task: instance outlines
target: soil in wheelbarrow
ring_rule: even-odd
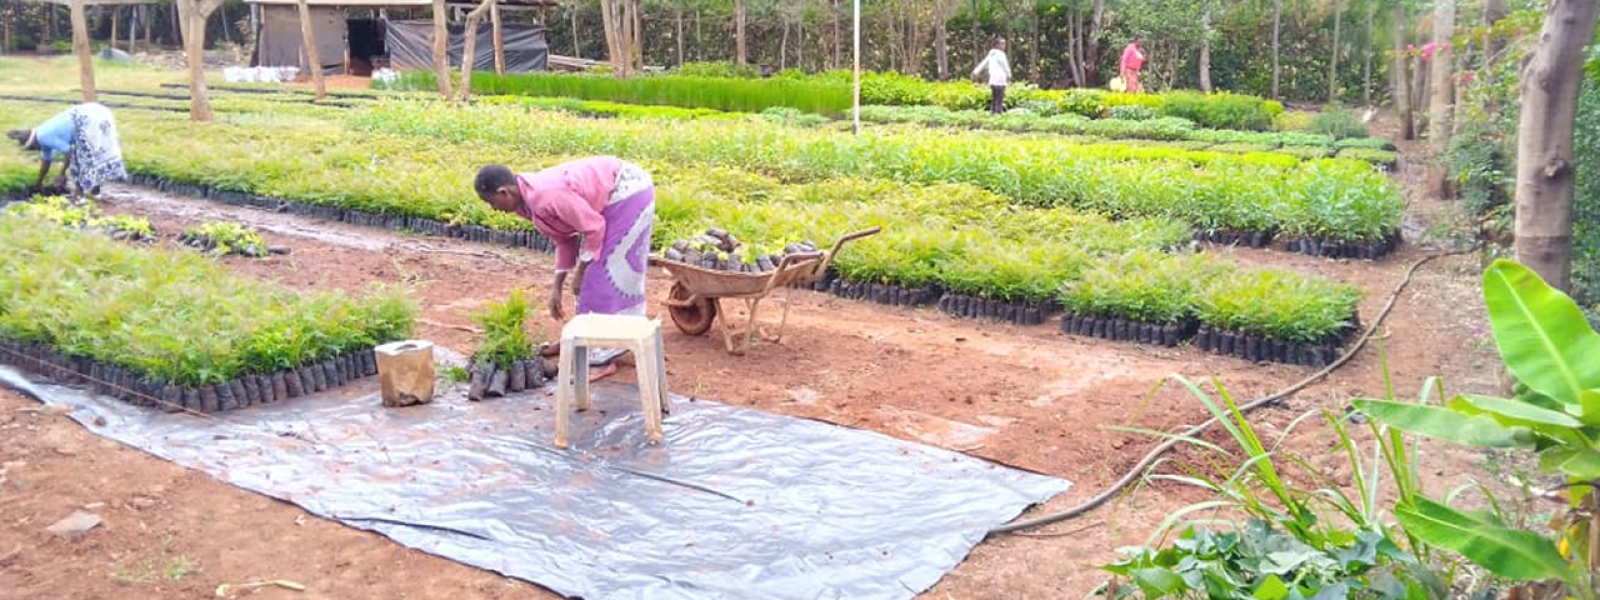
[[[895,308],[798,291],[784,342],[761,345],[745,357],[730,357],[715,335],[689,337],[667,326],[669,383],[675,392],[877,431],[909,441],[933,444],[1072,479],[1078,486],[1046,508],[1060,508],[1088,497],[1128,468],[1155,442],[1121,428],[1164,429],[1204,419],[1201,406],[1171,387],[1150,392],[1169,373],[1222,380],[1237,399],[1251,398],[1305,376],[1309,368],[1248,363],[1187,348],[1158,348],[1062,336],[1052,324],[1022,327],[947,317],[931,309]],[[357,532],[105,441],[56,414],[29,412],[33,401],[0,392],[0,541],[0,588],[28,598],[208,597],[219,584],[284,578],[308,585],[308,594],[263,589],[260,598],[556,598],[543,590],[400,547],[376,535]],[[358,289],[377,282],[411,285],[423,310],[418,335],[468,355],[476,342],[471,315],[516,287],[542,288],[550,276],[548,255],[378,231],[299,217],[142,194],[113,197],[110,212],[147,215],[165,236],[203,220],[236,220],[259,228],[271,244],[295,247],[292,255],[222,260],[238,272],[304,289]],[[1116,546],[1138,543],[1172,510],[1202,497],[1188,489],[1158,486],[1133,492],[1116,506],[1048,531],[1076,533],[1047,539],[1003,538],[987,542],[923,598],[958,599],[1082,597],[1103,579],[1091,565],[1110,559]],[[1473,258],[1436,262],[1424,269],[1388,323],[1386,347],[1399,389],[1415,390],[1428,375],[1443,375],[1453,391],[1492,391],[1492,344],[1484,343]],[[1374,347],[1333,379],[1253,418],[1266,435],[1278,436],[1288,421],[1310,407],[1342,408],[1343,398],[1381,394],[1382,382]],[[1369,294],[1362,313],[1371,315],[1412,256],[1403,254],[1385,263],[1342,263],[1272,251],[1238,251],[1242,260],[1324,274],[1364,286]],[[1424,454],[1430,481],[1447,489],[1475,472],[1478,458],[1441,451]],[[81,539],[60,540],[44,528],[87,505],[105,521]],[[1330,447],[1318,427],[1302,426],[1291,445],[1321,467]],[[670,282],[652,269],[649,287],[655,315]],[[778,306],[764,301],[762,312],[775,317]],[[555,330],[542,318],[537,324],[547,336]],[[633,373],[625,366],[616,378],[629,381]]]

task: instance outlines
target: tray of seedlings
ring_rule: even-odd
[[[723,229],[711,228],[693,241],[679,240],[659,255],[651,257],[651,263],[664,268],[675,281],[664,304],[676,326],[687,335],[702,335],[709,331],[718,314],[723,314],[724,345],[730,354],[740,355],[752,348],[757,337],[776,342],[780,340],[789,305],[785,296],[778,327],[770,333],[760,331],[756,321],[760,302],[774,291],[812,284],[822,278],[845,243],[879,233],[880,228],[875,227],[840,237],[829,251],[823,252],[805,244],[790,244],[782,255],[755,253],[753,262],[739,252],[745,245]],[[737,299],[746,302],[748,321],[743,325],[731,325],[721,307],[723,299]]]
[[[483,328],[483,340],[470,361],[468,400],[477,401],[538,388],[555,377],[557,364],[535,352],[536,345],[526,326],[533,313],[521,290],[514,290],[505,302],[489,304],[483,312],[474,316],[475,321]]]
[[[416,306],[399,291],[379,291],[354,298],[341,292],[298,292],[233,275],[206,257],[149,246],[132,246],[97,234],[81,232],[38,218],[7,214],[0,221],[0,296],[8,299],[0,308],[0,362],[137,405],[176,411],[214,412],[274,403],[344,385],[377,373],[373,346],[410,337]]]
[[[95,204],[89,200],[74,202],[63,196],[40,196],[28,201],[15,203],[5,207],[8,213],[25,217],[42,219],[73,229],[99,232],[116,240],[129,241],[155,241],[155,231],[147,219],[123,215],[103,215]]]
[[[288,254],[289,248],[271,246],[252,228],[234,222],[208,222],[188,229],[176,239],[181,244],[196,248],[215,255],[236,255],[254,258],[262,258],[275,254]]]

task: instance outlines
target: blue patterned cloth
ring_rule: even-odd
[[[125,180],[127,175],[113,116],[109,108],[97,103],[86,103],[69,110],[73,126],[71,153],[71,166],[72,176],[80,191],[87,193],[95,190],[104,182]]]

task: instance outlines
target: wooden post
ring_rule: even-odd
[[[495,4],[497,0],[483,0],[482,4],[470,12],[465,19],[463,54],[462,58],[460,99],[462,103],[466,103],[470,98],[471,90],[471,80],[475,59],[477,32],[483,18]]]
[[[0,12],[0,19],[4,19],[0,24],[0,54],[8,53],[12,51],[12,13],[14,9],[8,6]]]
[[[444,0],[433,0],[432,4],[433,10],[434,32],[433,46],[434,62],[434,69],[439,90],[447,101],[454,102],[454,96],[452,92],[448,62],[448,47],[447,8]]]
[[[80,84],[85,102],[95,102],[97,98],[87,22],[85,11],[84,0],[72,0],[70,5],[73,46],[79,62],[80,72]]]
[[[174,4],[179,14],[179,30],[183,40],[187,60],[191,94],[191,120],[198,122],[209,122],[214,119],[204,75],[204,48],[206,23],[210,15],[221,4],[222,0],[177,0]]]
[[[316,101],[320,102],[325,99],[325,87],[321,63],[317,51],[308,0],[298,0],[297,4],[299,13],[304,53],[315,90]]]
[[[490,14],[492,29],[492,37],[494,48],[495,69],[497,75],[505,75],[504,46],[502,23],[498,0],[491,2]]]

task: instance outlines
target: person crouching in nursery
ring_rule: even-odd
[[[54,181],[54,187],[66,188],[70,170],[74,187],[70,192],[72,198],[98,194],[101,183],[124,180],[127,176],[114,119],[111,110],[100,103],[84,103],[72,107],[52,117],[36,128],[8,131],[7,136],[19,143],[24,151],[40,151],[41,167],[33,189],[39,192],[54,161],[59,158],[62,162],[61,172]]]
[[[498,211],[514,213],[532,222],[538,231],[552,240],[556,251],[554,276],[548,306],[550,316],[557,321],[566,321],[562,292],[570,272],[577,314],[645,315],[645,277],[655,215],[655,193],[650,175],[640,167],[614,157],[602,156],[576,160],[530,174],[516,174],[504,165],[484,165],[476,175],[475,190],[480,198]],[[607,367],[594,378],[606,377],[617,369],[613,363],[624,351],[610,349],[590,349],[589,364]]]

